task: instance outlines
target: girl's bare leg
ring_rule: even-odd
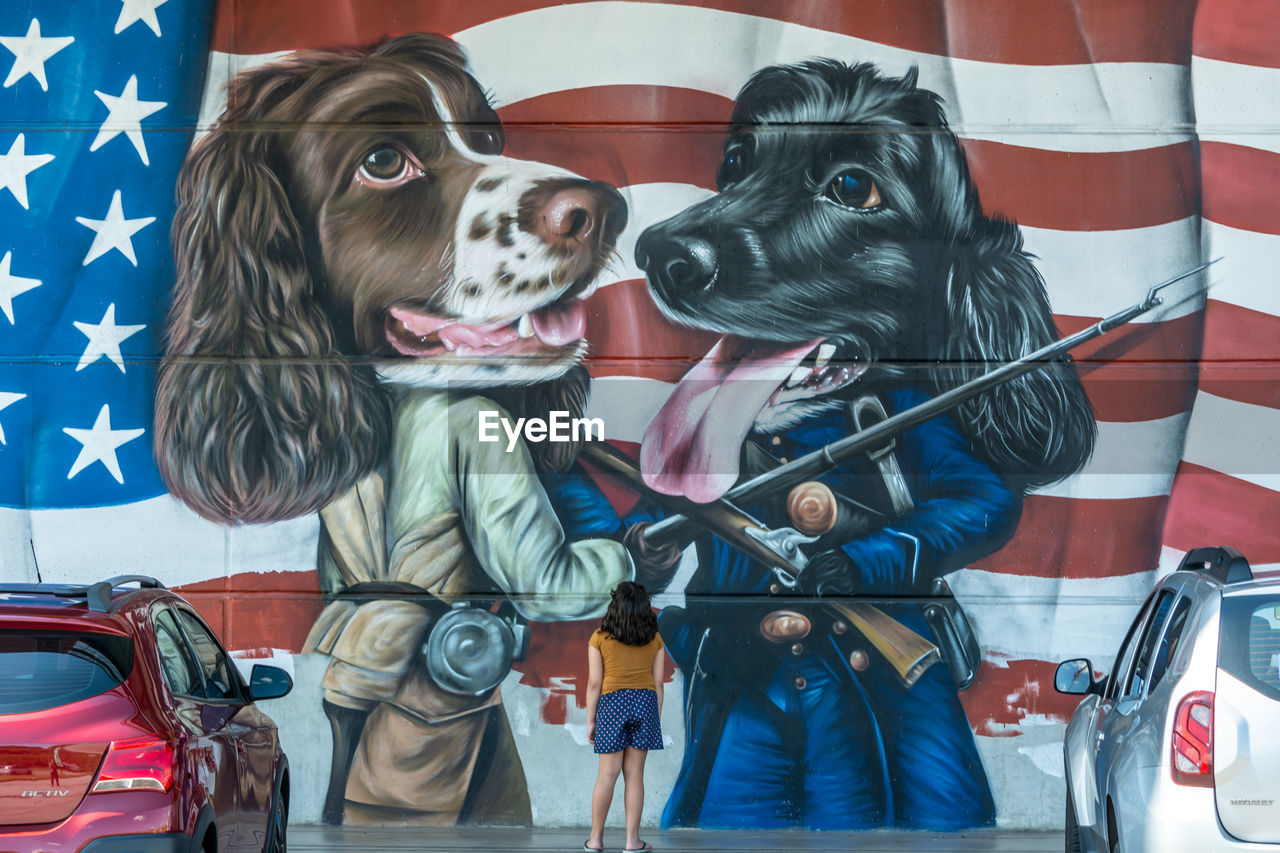
[[[623,752],[622,770],[624,781],[624,797],[626,832],[625,848],[639,849],[643,844],[638,835],[644,799],[644,790],[643,771],[648,751],[628,747]]]
[[[604,826],[609,810],[617,779],[623,768],[624,758],[623,751],[599,754],[599,770],[592,796],[592,805],[591,828],[587,846],[603,849],[603,834]]]

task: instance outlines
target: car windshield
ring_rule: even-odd
[[[88,633],[0,630],[0,715],[36,712],[76,702],[100,694],[122,683],[132,669],[134,652],[132,639],[120,636]]]
[[[1221,626],[1219,637],[1219,662],[1221,667],[1234,676],[1270,698],[1280,701],[1280,595],[1270,596],[1228,596],[1223,602]]]

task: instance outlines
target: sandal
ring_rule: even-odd
[[[631,853],[635,853],[638,851],[652,851],[653,849],[652,845],[644,841],[643,846],[634,848],[624,847],[623,850]]]
[[[583,846],[583,850],[589,853],[601,853],[604,849],[603,844],[600,848],[591,847],[588,842],[584,842]]]

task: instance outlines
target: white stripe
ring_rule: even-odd
[[[1101,670],[1108,670],[1125,632],[1156,579],[1156,566],[1144,567],[1107,567],[1116,571],[1141,568],[1137,573],[1113,577],[1078,579],[1044,578],[965,569],[950,574],[946,579],[970,619],[981,648],[988,656],[1053,661],[1086,656]],[[1077,531],[1077,535],[1094,535],[1091,531]]]
[[[575,88],[614,85],[664,85],[699,90],[733,98],[752,73],[767,66],[819,57],[878,64],[885,72],[899,75],[915,64],[920,68],[920,85],[942,96],[952,126],[969,134],[1035,132],[1055,149],[1078,150],[1078,132],[1090,133],[1088,150],[1118,150],[1135,142],[1124,133],[1173,133],[1185,130],[1192,120],[1187,108],[1188,69],[1161,63],[1105,63],[1051,66],[1029,66],[958,59],[915,52],[841,34],[768,18],[703,8],[617,2],[594,2],[538,9],[482,23],[454,35],[467,50],[477,78],[494,91],[499,105]]]
[[[1104,422],[1098,423],[1099,437],[1093,457],[1083,470],[1061,482],[1038,490],[1037,494],[1076,499],[1124,499],[1168,495],[1180,455],[1188,415],[1181,414],[1161,419],[1133,423]],[[663,381],[631,377],[603,377],[594,380],[586,416],[602,418],[608,439],[640,443],[646,428],[665,402],[674,385]]]
[[[1198,216],[1142,228],[1103,231],[1073,231],[1022,226],[1025,249],[1036,258],[1036,264],[1046,284],[1052,310],[1059,315],[1098,318],[1104,317],[1142,301],[1150,287],[1202,263],[1198,244]],[[1164,305],[1134,320],[1138,323],[1160,322],[1193,313],[1203,307],[1206,274],[1212,283],[1221,279],[1220,264],[1169,287],[1163,294]]]
[[[1201,391],[1197,395],[1190,419],[1183,458],[1187,462],[1275,491],[1280,491],[1280,410],[1232,400]]]
[[[1084,317],[1104,317],[1143,300],[1149,287],[1199,264],[1197,218],[1190,218],[1151,227],[1106,231],[1076,231],[1023,227],[1026,250],[1036,257],[1037,266],[1045,280],[1054,313]],[[634,260],[634,243],[643,230],[714,194],[710,190],[689,184],[657,182],[620,188],[629,205],[630,220],[618,242],[618,257],[602,277],[601,285],[645,277]],[[1211,275],[1214,282],[1222,279],[1221,263],[1207,272],[1181,282],[1167,290],[1165,304],[1135,322],[1156,322],[1190,314],[1203,307],[1204,274]]]
[[[593,379],[591,386],[591,393],[585,415],[589,418],[599,417],[604,421],[606,437],[613,440],[637,443],[641,441],[645,430],[666,401],[674,387],[673,383],[635,377],[616,376]]]
[[[601,276],[600,287],[617,282],[645,278],[644,273],[635,263],[635,243],[641,233],[647,228],[713,195],[713,191],[690,184],[657,182],[631,185],[619,188],[628,205],[628,222],[617,242],[617,253]]]
[[[46,582],[89,583],[120,574],[148,574],[170,587],[248,572],[315,572],[319,516],[312,515],[286,522],[231,527],[205,520],[168,495],[129,504],[101,507],[31,510],[0,508],[0,541],[4,542],[5,568],[0,576],[7,580],[35,581],[28,539],[33,540],[41,579]]]
[[[1203,226],[1204,255],[1208,257],[1223,257],[1212,269],[1214,284],[1209,294],[1212,299],[1269,315],[1280,315],[1280,289],[1277,285],[1277,262],[1280,258],[1280,236],[1243,230],[1205,220]]]
[[[1191,77],[1197,129],[1202,140],[1222,141],[1280,153],[1280,69],[1247,65],[1193,56],[1191,62]]]
[[[1098,439],[1093,456],[1083,470],[1061,482],[1036,490],[1036,494],[1073,499],[1123,499],[1169,495],[1171,490],[1189,416],[1185,413],[1155,420],[1135,422],[1099,422]]]
[[[1162,63],[1111,63],[1035,66],[965,60],[915,52],[845,35],[763,17],[703,8],[619,2],[595,2],[539,9],[489,21],[456,34],[480,83],[495,93],[497,106],[575,88],[615,85],[661,85],[698,90],[733,98],[753,72],[771,65],[821,57],[876,63],[885,73],[900,74],[918,65],[921,85],[941,95],[952,128],[963,135],[1053,150],[1076,151],[1120,151],[1154,147],[1189,138],[1190,116],[1186,106],[1187,68]],[[205,130],[223,107],[223,86],[232,74],[283,54],[235,55],[213,51],[199,126]]]

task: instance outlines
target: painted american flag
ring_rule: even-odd
[[[1085,471],[1028,497],[1019,529],[1009,545],[951,580],[975,622],[986,658],[978,684],[962,694],[991,775],[1028,761],[1047,778],[1061,773],[1061,724],[1075,701],[1052,694],[1052,668],[1060,657],[1088,656],[1105,669],[1153,576],[1196,545],[1233,543],[1256,565],[1280,564],[1273,519],[1280,515],[1280,399],[1276,360],[1280,335],[1280,0],[897,0],[628,2],[624,0],[223,0],[210,16],[192,0],[112,0],[94,4],[30,0],[0,9],[0,14],[0,267],[0,429],[0,529],[5,575],[34,573],[30,539],[46,579],[90,580],[115,571],[149,571],[192,594],[234,648],[297,651],[318,609],[313,519],[236,530],[202,522],[164,494],[149,455],[152,364],[170,276],[167,234],[176,171],[190,138],[217,117],[231,75],[294,49],[361,44],[406,31],[443,32],[459,41],[507,126],[510,155],[554,163],[622,188],[632,211],[617,265],[589,303],[593,414],[619,430],[608,437],[632,448],[678,378],[714,341],[665,322],[652,304],[630,250],[643,228],[710,194],[724,130],[736,90],[760,67],[814,57],[873,62],[891,74],[919,66],[921,86],[937,91],[964,146],[985,208],[1018,221],[1046,281],[1060,331],[1066,335],[1142,298],[1147,286],[1221,254],[1194,294],[1077,353],[1076,360],[1099,421],[1098,449]],[[574,722],[575,674],[554,651],[565,626],[539,626],[523,680],[541,696],[540,726]],[[1019,801],[997,802],[1001,823],[1034,825],[1046,821],[1041,787],[1029,785]]]

